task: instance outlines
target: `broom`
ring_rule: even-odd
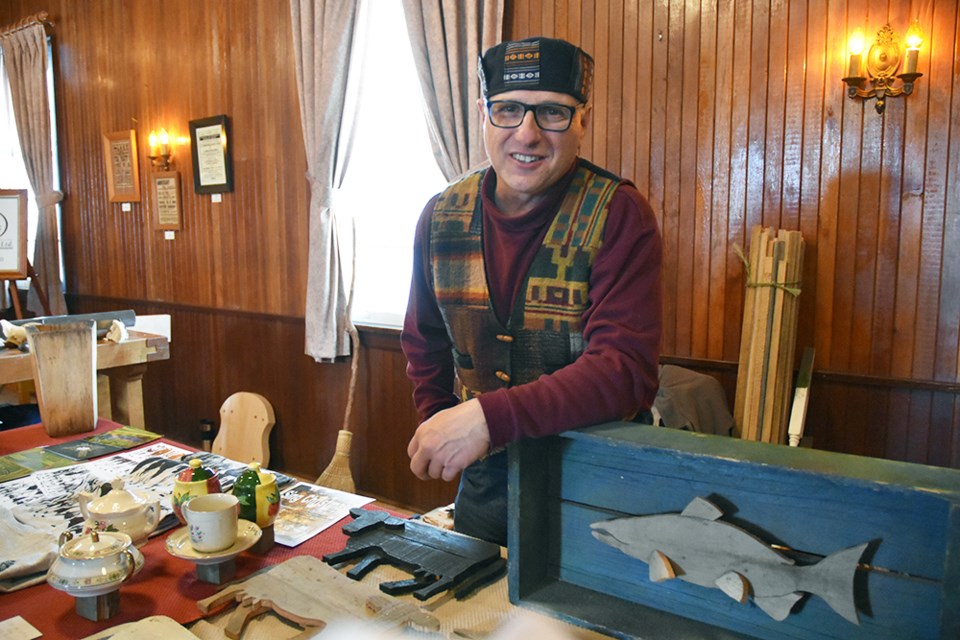
[[[355,494],[356,489],[350,466],[350,451],[352,439],[352,434],[348,427],[354,399],[358,369],[359,351],[359,338],[357,330],[351,323],[348,330],[353,348],[348,396],[344,419],[342,428],[338,433],[336,448],[332,460],[316,481],[315,484]]]

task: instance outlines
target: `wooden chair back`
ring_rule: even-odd
[[[269,435],[275,423],[275,413],[269,401],[261,395],[251,392],[237,392],[228,397],[220,409],[220,426],[212,446],[213,452],[236,461],[247,463],[257,461],[264,467],[268,466],[270,457],[269,444]]]

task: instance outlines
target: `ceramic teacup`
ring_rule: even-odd
[[[235,543],[238,533],[239,500],[233,494],[215,493],[192,498],[182,506],[182,512],[187,522],[191,545],[195,551],[202,553],[210,553],[227,549]]]

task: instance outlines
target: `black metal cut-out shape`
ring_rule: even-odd
[[[343,550],[323,556],[323,561],[332,565],[358,560],[346,575],[358,581],[375,567],[384,564],[393,566],[411,574],[413,578],[380,583],[380,590],[391,595],[411,593],[419,600],[426,600],[443,591],[454,589],[456,599],[463,599],[475,591],[499,578],[506,570],[506,561],[501,557],[499,545],[413,521],[392,516],[387,512],[354,508],[349,513],[355,520],[342,528],[349,537]]]

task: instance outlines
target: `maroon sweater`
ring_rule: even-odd
[[[530,383],[485,393],[478,397],[489,428],[492,449],[525,437],[536,437],[630,416],[651,406],[657,390],[661,319],[661,240],[656,219],[648,203],[633,185],[621,185],[611,199],[603,243],[595,258],[589,286],[589,305],[582,317],[582,331],[587,348],[574,363]],[[454,393],[454,370],[450,341],[432,290],[430,250],[430,221],[437,196],[426,205],[416,229],[412,283],[401,341],[408,362],[407,373],[414,386],[414,402],[422,420],[460,401]],[[490,168],[482,184],[484,258],[493,309],[501,323],[510,317],[512,304],[574,173],[573,169],[551,189],[541,206],[519,217],[506,217],[496,208],[492,196],[497,178]]]

